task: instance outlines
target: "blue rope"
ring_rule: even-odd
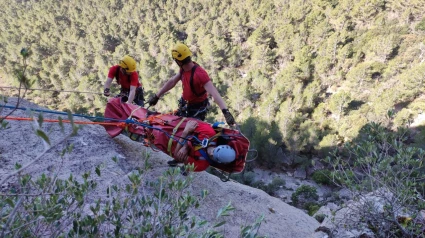
[[[66,112],[62,112],[50,110],[38,109],[28,108],[22,107],[18,107],[2,105],[0,103],[0,107],[8,108],[10,109],[29,110],[39,112],[49,113],[54,114],[64,115],[68,115],[68,113]],[[90,116],[79,114],[70,114],[73,116],[96,120],[96,119],[100,120],[104,120],[120,122],[124,122],[127,120],[117,120],[119,119],[100,117]]]
[[[152,129],[160,131],[164,133],[167,137],[171,138],[171,135],[167,132],[159,128],[154,127],[149,125],[149,124],[139,122],[131,118],[124,120],[122,120],[111,118],[100,117],[88,116],[80,114],[70,114],[73,116],[86,118],[91,119],[107,120],[109,121],[124,122],[128,124],[135,124],[143,127]],[[55,114],[62,115],[67,115],[69,114],[65,112],[53,111],[54,110],[35,109],[22,107],[18,107],[2,105],[0,103],[0,107],[9,108],[9,109],[30,110],[40,112]],[[179,143],[182,144],[177,140],[173,138],[175,140]],[[200,140],[195,137],[198,141]]]
[[[128,124],[135,124],[143,127],[152,129],[157,130],[165,134],[168,138],[172,138],[174,140],[178,143],[182,145],[185,143],[183,142],[178,142],[181,137],[177,136],[172,137],[168,132],[145,123],[138,122],[138,121],[131,118],[124,120],[122,120],[111,118],[100,117],[88,116],[80,114],[70,114],[73,116],[86,118],[91,119],[105,120],[119,122],[124,122]],[[35,109],[22,107],[18,107],[2,105],[0,103],[0,107],[9,108],[9,109],[30,110],[40,112],[55,114],[62,115],[69,115],[67,114],[69,113],[50,110],[39,109]],[[188,136],[190,137],[184,139],[188,140],[192,139],[194,140],[198,143],[202,143],[201,142],[196,136]]]

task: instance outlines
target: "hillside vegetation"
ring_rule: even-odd
[[[237,0],[126,1],[112,0],[97,1],[81,0],[68,1],[42,0],[17,1],[11,0],[0,9],[0,60],[4,63],[0,71],[1,86],[17,86],[13,73],[20,59],[19,52],[22,47],[30,47],[33,54],[28,60],[27,73],[36,81],[32,87],[58,91],[32,91],[25,97],[53,109],[96,114],[102,114],[106,101],[100,93],[109,67],[117,62],[124,54],[131,54],[137,61],[142,82],[148,94],[156,90],[178,69],[170,56],[170,48],[176,42],[185,42],[195,54],[194,59],[207,70],[252,144],[261,153],[259,161],[269,166],[276,164],[276,155],[280,149],[297,159],[307,155],[325,153],[326,149],[357,137],[361,128],[370,122],[379,123],[388,128],[406,126],[425,109],[423,93],[425,77],[425,19],[423,13],[424,0],[360,0],[355,2],[346,0],[287,0],[283,1]],[[157,105],[157,111],[169,111],[176,108],[181,89],[176,88]],[[224,120],[218,114],[210,116],[209,121]],[[99,94],[59,92],[68,91],[91,91]],[[17,92],[7,89],[0,93],[11,95]]]

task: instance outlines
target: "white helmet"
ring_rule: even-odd
[[[235,150],[231,147],[227,145],[219,145],[221,146],[217,146],[213,151],[213,160],[219,163],[230,163],[234,161],[236,156],[236,154]]]

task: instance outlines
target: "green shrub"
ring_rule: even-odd
[[[231,175],[232,179],[233,179],[239,182],[240,183],[250,186],[252,186],[253,183],[255,179],[255,173],[250,171],[248,172],[236,174],[233,174]]]
[[[6,129],[8,125],[8,122],[6,121],[2,118],[0,118],[0,130],[2,129]],[[3,105],[7,103],[7,97],[6,97],[2,95],[0,95],[0,105],[3,104]],[[2,112],[3,108],[3,107],[0,106],[0,113]]]
[[[324,157],[325,157],[331,153],[343,140],[339,135],[335,134],[326,134],[319,143],[316,149],[318,150],[320,155]]]
[[[276,193],[279,189],[280,187],[285,185],[285,181],[281,178],[280,177],[277,177],[273,178],[272,182],[268,184],[266,184],[262,181],[257,181],[253,183],[252,184],[251,186],[262,190],[272,196],[276,195]]]
[[[286,183],[285,180],[279,177],[274,177],[272,181],[269,185],[273,190],[278,190],[280,187],[285,186]]]
[[[249,185],[253,183],[255,179],[255,175],[256,176],[254,172],[247,172],[243,174],[243,178],[244,184]]]
[[[305,205],[305,209],[306,209],[308,214],[311,216],[312,216],[320,209],[320,205],[316,203],[309,203]]]
[[[243,179],[243,175],[241,174],[233,174],[231,175],[231,179],[232,179],[242,184],[244,184]],[[208,171],[209,173],[213,174],[212,172]],[[207,171],[209,169],[208,167]]]
[[[50,177],[44,174],[38,178],[34,178],[29,175],[18,175],[19,185],[5,195],[0,196],[0,204],[2,211],[0,218],[1,233],[10,237],[41,237],[45,236],[62,237],[116,237],[122,235],[130,237],[224,237],[221,233],[212,228],[222,226],[225,222],[224,217],[231,215],[230,211],[235,210],[230,203],[218,211],[217,220],[214,225],[187,214],[198,208],[208,193],[204,190],[200,196],[193,195],[186,190],[193,180],[191,175],[184,177],[180,176],[180,168],[169,169],[155,181],[144,181],[143,170],[138,170],[128,175],[129,182],[122,186],[112,185],[106,189],[105,194],[99,194],[98,198],[92,201],[91,196],[97,187],[97,183],[103,172],[100,167],[95,167],[95,173],[86,172],[80,180],[71,175],[65,180]],[[255,237],[263,218],[260,218],[251,225],[241,227],[241,233],[246,237]],[[140,193],[141,187],[145,191],[151,191],[153,194]],[[33,196],[26,196],[29,192],[39,195]],[[89,214],[86,208],[91,209]],[[42,226],[44,229],[35,229]]]
[[[425,18],[421,18],[423,19],[415,26],[415,30],[421,31],[425,31]]]
[[[269,195],[274,196],[281,186],[285,185],[285,181],[279,177],[274,177],[276,178],[273,178],[272,182],[266,186],[265,190]]]
[[[398,218],[400,211],[408,210],[411,217],[420,216],[419,212],[425,207],[423,183],[419,182],[425,175],[425,166],[423,162],[425,157],[425,150],[409,145],[409,129],[401,127],[394,132],[378,123],[371,123],[364,126],[361,131],[361,137],[352,143],[346,143],[343,147],[345,153],[335,154],[329,159],[334,167],[335,182],[360,196],[364,197],[371,193],[382,201],[384,212],[377,212],[374,203],[369,207],[353,206],[350,212],[363,217],[368,226],[373,227],[377,237],[420,237],[425,227],[423,223],[417,222],[413,225],[409,226],[401,223]]]
[[[251,186],[255,188],[261,189],[261,190],[265,191],[266,185],[264,182],[264,181],[259,180],[254,182],[253,182]]]
[[[315,187],[307,185],[300,185],[302,186],[298,187],[291,197],[293,205],[297,207],[306,208],[305,206],[309,204],[310,203],[315,202],[317,201],[319,197],[317,193],[317,189]]]
[[[312,176],[312,180],[319,184],[327,185],[331,185],[332,184],[331,171],[324,169],[323,170],[319,170],[314,172]]]

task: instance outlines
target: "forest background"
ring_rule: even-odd
[[[325,156],[329,149],[358,137],[360,129],[370,122],[376,122],[390,129],[408,125],[425,110],[424,84],[425,78],[425,19],[423,13],[424,0],[362,0],[356,1],[338,0],[240,0],[122,1],[116,0],[92,1],[84,0],[62,1],[50,0],[2,1],[0,24],[0,61],[4,64],[0,71],[0,86],[18,86],[14,73],[19,64],[21,47],[30,47],[32,55],[27,62],[27,73],[34,81],[34,87],[53,91],[29,91],[25,98],[52,109],[99,115],[103,114],[106,100],[102,93],[109,67],[117,63],[123,55],[130,54],[137,60],[140,78],[148,97],[179,69],[170,56],[170,49],[177,41],[187,44],[194,53],[194,60],[206,69],[245,134],[251,141],[251,147],[259,151],[259,163],[271,168],[282,163],[278,154],[282,152],[298,163],[308,161],[314,156]],[[182,89],[178,87],[162,98],[155,109],[163,113],[175,109]],[[224,121],[216,106],[206,121]],[[416,146],[424,147],[425,133],[418,132],[413,140]],[[1,89],[0,93],[12,96],[18,92],[11,89]],[[77,93],[62,91],[89,91],[97,94]]]

